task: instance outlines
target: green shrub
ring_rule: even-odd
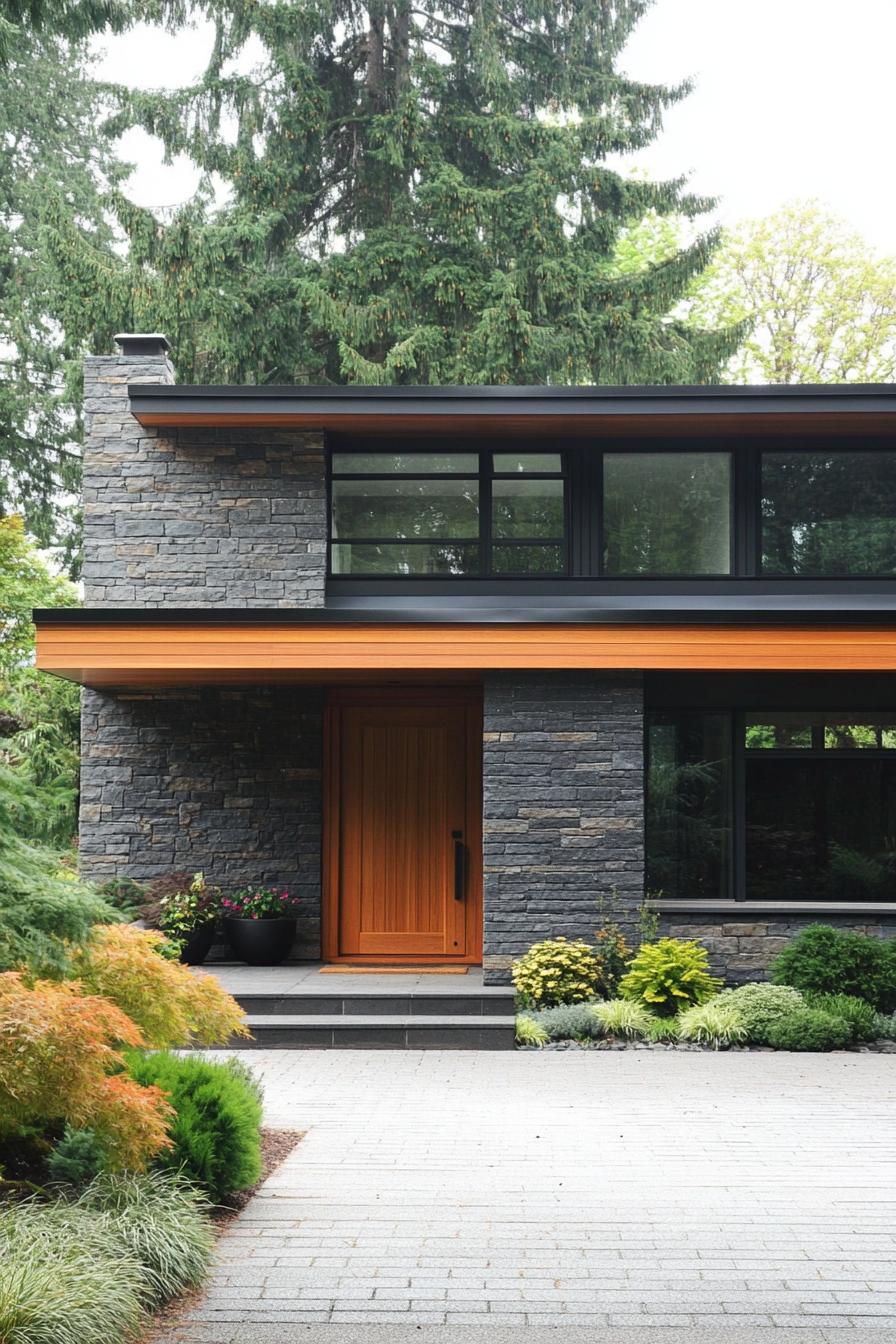
[[[548,1033],[542,1025],[527,1014],[518,1014],[516,1018],[515,1037],[517,1044],[541,1048],[550,1040]]]
[[[51,1182],[65,1184],[79,1189],[88,1185],[106,1167],[106,1154],[104,1146],[99,1140],[93,1130],[73,1128],[67,1125],[61,1138],[56,1144],[47,1160],[47,1172]]]
[[[892,1040],[896,1040],[896,1014],[888,1014],[876,1013],[874,1020],[874,1039]]]
[[[735,1003],[716,998],[682,1011],[678,1017],[679,1039],[711,1045],[717,1049],[744,1041],[747,1036],[747,1029]]]
[[[570,941],[561,936],[534,944],[512,967],[512,981],[523,1001],[528,1005],[544,1007],[581,1002],[596,997],[601,977],[601,963],[593,948],[583,941]]]
[[[614,999],[592,1005],[590,1011],[599,1024],[603,1034],[624,1039],[634,1039],[642,1037],[647,1034],[655,1018],[640,1002],[623,999]]]
[[[550,1040],[579,1040],[596,1038],[602,1034],[601,1026],[594,1014],[592,1003],[563,1005],[534,1011],[530,1015],[546,1032]]]
[[[771,974],[774,983],[793,986],[799,990],[848,995],[864,999],[880,1011],[891,1012],[896,1008],[896,951],[893,940],[885,940],[821,924],[807,927],[784,948],[773,964]]]
[[[877,1015],[873,1007],[864,999],[845,994],[811,994],[806,996],[806,1001],[810,1007],[819,1009],[844,1022],[849,1029],[852,1043],[868,1042],[876,1037],[876,1021]]]
[[[625,998],[640,1001],[659,1016],[674,1016],[682,1007],[705,1002],[717,992],[722,982],[709,975],[707,950],[696,941],[662,938],[656,942],[642,944],[620,985],[621,995]]]
[[[652,1017],[649,1025],[645,1033],[645,1039],[653,1043],[675,1042],[679,1037],[679,1018],[675,1017],[665,1018]]]
[[[844,1021],[816,1008],[805,1006],[779,1019],[770,1025],[767,1032],[768,1044],[779,1050],[800,1051],[825,1051],[841,1049],[850,1044],[851,1038],[850,1028]]]
[[[167,1095],[176,1113],[169,1132],[173,1147],[159,1156],[156,1164],[180,1170],[186,1178],[200,1187],[218,1204],[230,1195],[253,1186],[261,1172],[260,1136],[261,1108],[257,1091],[225,1064],[215,1063],[196,1056],[179,1057],[164,1051],[151,1055],[129,1054],[128,1065],[131,1076],[141,1084],[157,1084]]]
[[[746,1030],[746,1039],[755,1044],[767,1044],[767,1031],[774,1022],[805,1006],[805,1001],[799,991],[790,987],[757,982],[749,983],[734,989],[724,990],[718,997],[718,1002],[730,1003],[735,1006]]]

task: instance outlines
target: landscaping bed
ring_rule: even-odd
[[[851,1051],[896,1054],[896,943],[822,925],[810,926],[781,951],[771,968],[771,980],[728,988],[710,973],[708,950],[695,940],[645,937],[635,953],[629,949],[619,929],[611,925],[600,930],[594,945],[559,937],[536,945],[512,967],[519,1000],[516,1032],[519,1049],[591,1049]]]

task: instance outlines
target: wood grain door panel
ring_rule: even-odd
[[[337,834],[327,849],[338,872],[328,874],[330,922],[337,925],[336,948],[328,938],[329,954],[352,959],[465,960],[477,957],[480,883],[477,863],[470,863],[470,845],[480,846],[475,820],[471,826],[471,808],[478,810],[478,797],[470,797],[473,774],[469,767],[471,705],[459,699],[448,703],[344,703],[338,707],[338,730],[330,763],[338,782],[338,798],[328,794],[338,810]],[[459,837],[466,848],[461,899],[457,899],[455,842]]]

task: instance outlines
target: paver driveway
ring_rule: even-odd
[[[884,1340],[896,1325],[896,1124],[896,1057],[871,1055],[702,1054],[642,1051],[529,1053],[281,1051],[244,1055],[265,1078],[268,1122],[307,1129],[307,1136],[222,1241],[212,1289],[174,1338],[223,1342],[319,1337],[307,1324],[458,1325],[497,1327],[565,1327],[646,1328],[645,1340],[663,1327],[719,1327],[766,1327],[817,1339],[864,1326],[863,1338]]]

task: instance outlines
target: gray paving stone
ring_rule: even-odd
[[[265,1082],[267,1123],[308,1130],[305,1138],[221,1240],[219,1273],[210,1294],[162,1344],[273,1344],[282,1340],[319,1344],[463,1344],[517,1342],[575,1344],[577,1331],[588,1344],[710,1344],[843,1344],[896,1344],[896,1061],[887,1056],[612,1053],[588,1054],[302,1053],[258,1051],[249,1060]]]

